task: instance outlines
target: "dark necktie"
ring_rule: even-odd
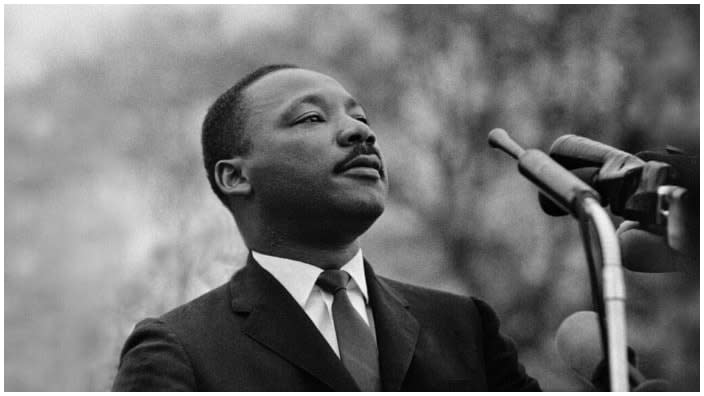
[[[347,272],[340,270],[327,270],[322,272],[317,281],[320,288],[334,296],[332,307],[332,313],[341,360],[362,391],[381,391],[377,346],[372,331],[352,305],[346,289],[351,277]]]

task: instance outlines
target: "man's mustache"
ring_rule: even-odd
[[[379,150],[376,146],[372,145],[364,144],[356,144],[352,149],[346,156],[346,157],[335,166],[334,171],[336,173],[340,173],[346,170],[349,163],[354,160],[360,156],[370,156],[372,155],[377,157],[380,165],[379,171],[382,176],[386,175],[381,155]]]

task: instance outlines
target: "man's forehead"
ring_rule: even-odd
[[[251,106],[258,107],[264,105],[272,105],[281,104],[292,100],[298,97],[317,91],[327,91],[336,92],[348,97],[351,96],[340,83],[331,77],[324,74],[309,70],[303,69],[283,69],[271,73],[254,82],[244,91]]]

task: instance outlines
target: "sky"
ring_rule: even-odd
[[[5,17],[5,89],[22,88],[29,84],[38,84],[51,68],[58,67],[77,58],[93,57],[99,54],[106,42],[126,40],[128,31],[127,27],[133,15],[144,11],[144,7],[138,6],[110,5],[72,5],[68,6],[48,5],[5,5],[4,9]],[[270,5],[245,6],[239,5],[223,8],[223,20],[234,22],[222,26],[223,36],[232,38],[257,27],[264,28],[285,25],[288,14]],[[165,7],[150,7],[150,12],[157,10],[154,17],[158,17],[158,12],[195,13],[207,6],[177,5]]]

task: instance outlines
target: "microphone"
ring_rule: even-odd
[[[578,177],[597,190],[603,198],[602,205],[610,204],[612,211],[617,214],[623,214],[627,201],[639,186],[642,166],[645,162],[635,156],[610,146],[584,137],[573,135],[564,135],[555,140],[549,151],[549,156],[565,167],[573,171]],[[543,197],[538,196],[541,207],[546,213],[552,216],[561,216],[567,213],[552,205]]]
[[[565,135],[555,140],[550,149],[550,156],[571,170],[573,174],[595,189],[602,197],[601,206],[609,205],[612,213],[626,220],[617,231],[621,247],[623,265],[630,270],[640,272],[665,272],[678,271],[693,274],[699,273],[699,181],[699,157],[687,155],[676,149],[668,147],[664,152],[645,151],[632,155],[602,143],[574,135]],[[560,216],[568,213],[539,193],[539,203],[544,212],[552,216]]]
[[[564,135],[555,140],[549,151],[550,156],[596,190],[603,198],[602,205],[609,205],[611,212],[628,220],[635,220],[645,225],[656,225],[663,226],[667,221],[660,213],[660,200],[658,190],[659,186],[670,185],[681,187],[689,191],[693,198],[698,198],[699,184],[699,161],[697,156],[688,156],[674,151],[670,148],[667,153],[643,152],[633,155],[602,143],[579,136],[571,135]],[[560,216],[566,213],[553,205],[544,197],[539,197],[540,204],[545,213],[554,216]]]
[[[609,375],[602,351],[600,334],[597,314],[592,311],[578,311],[565,319],[560,325],[556,334],[556,344],[558,353],[564,362],[582,379],[586,381],[601,391],[608,391]],[[668,382],[660,379],[648,380],[643,375],[636,367],[636,357],[632,349],[628,347],[629,373],[629,382],[633,391],[667,391],[671,389]]]
[[[607,145],[584,137],[568,134],[560,137],[554,141],[549,151],[551,157],[559,163],[569,169],[588,167],[601,167],[608,162],[618,163],[618,169],[626,167],[625,171],[642,165],[645,162],[631,154]]]
[[[517,159],[520,173],[532,182],[556,205],[561,209],[568,212],[577,217],[582,200],[588,196],[600,201],[600,195],[586,183],[561,166],[546,154],[538,150],[532,149],[524,150],[511,138],[505,130],[497,128],[489,132],[489,143],[492,147],[500,149]]]

